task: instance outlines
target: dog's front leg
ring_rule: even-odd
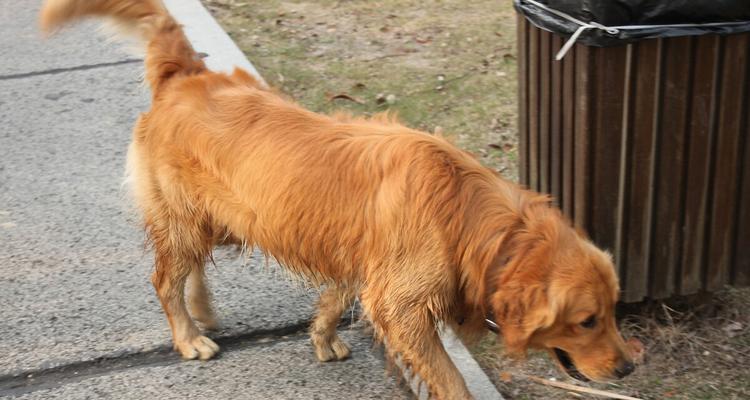
[[[318,303],[318,312],[310,328],[311,341],[314,347],[316,355],[319,361],[324,362],[335,360],[342,360],[349,357],[350,351],[349,347],[338,336],[336,330],[341,318],[343,312],[352,305],[355,295],[351,289],[334,285],[331,285],[321,294]]]
[[[205,330],[216,330],[218,325],[211,303],[211,295],[206,281],[206,277],[202,267],[200,265],[192,269],[188,278],[189,288],[187,291],[188,303],[190,314]]]
[[[423,306],[413,306],[391,310],[375,309],[369,306],[365,297],[363,301],[363,305],[371,317],[379,335],[384,337],[388,354],[392,360],[400,360],[403,366],[417,373],[426,385],[430,399],[451,400],[473,399],[467,388],[463,378],[458,370],[451,360],[442,344],[432,316],[427,308]]]

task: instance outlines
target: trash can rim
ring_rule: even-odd
[[[596,30],[605,34],[610,35],[612,39],[617,39],[619,34],[623,31],[645,31],[685,29],[707,29],[718,28],[722,29],[736,27],[740,29],[739,31],[750,31],[750,20],[695,23],[663,24],[650,24],[620,25],[608,26],[592,20],[587,22],[535,0],[513,0],[518,11],[535,25],[543,29],[556,32],[548,26],[540,26],[540,24],[528,15],[527,11],[529,7],[533,7],[537,9],[537,13],[543,12],[566,21],[571,24],[572,32],[557,32],[555,33],[570,34],[569,38],[557,54],[555,59],[559,60],[563,58],[567,52],[579,39],[581,35],[590,30]]]

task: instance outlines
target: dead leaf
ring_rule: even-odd
[[[330,95],[328,96],[328,100],[329,102],[337,99],[343,99],[347,100],[360,104],[364,105],[366,103],[365,102],[357,98],[356,98],[344,93],[338,93],[340,94]]]
[[[636,338],[632,337],[627,340],[626,345],[630,351],[632,359],[635,364],[642,364],[644,360],[645,356],[645,347],[641,341]]]
[[[510,383],[512,380],[512,375],[510,372],[504,371],[502,372],[501,372],[499,376],[501,381],[505,383]]]

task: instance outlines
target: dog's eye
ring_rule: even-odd
[[[591,329],[595,327],[597,322],[596,317],[592,315],[582,322],[580,324],[583,328]]]

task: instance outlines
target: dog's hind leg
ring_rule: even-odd
[[[188,288],[187,292],[188,302],[188,307],[190,311],[190,315],[198,322],[203,329],[210,330],[215,330],[218,326],[211,303],[211,295],[206,281],[206,277],[204,272],[204,268],[193,268],[188,277]]]
[[[320,362],[325,362],[335,360],[342,360],[346,358],[350,355],[350,350],[347,344],[340,339],[336,332],[337,326],[341,319],[342,313],[352,305],[355,296],[352,290],[348,288],[337,286],[329,286],[323,291],[318,302],[318,312],[311,326],[310,331],[311,340],[315,350],[316,356]]]
[[[154,246],[155,254],[155,269],[152,280],[172,331],[174,347],[185,359],[209,359],[217,353],[219,348],[213,341],[202,335],[187,311],[185,300],[185,288],[188,277],[195,271],[201,273],[211,245],[210,241],[199,226],[187,218],[178,220],[168,211],[161,213],[162,220],[153,220],[149,227],[149,234]]]

